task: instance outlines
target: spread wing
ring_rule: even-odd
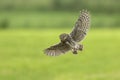
[[[46,54],[50,56],[57,56],[61,54],[62,53],[64,53],[70,50],[71,48],[67,45],[63,43],[59,43],[59,44],[54,45],[44,50],[45,54]]]
[[[90,16],[88,11],[87,10],[83,10],[79,13],[81,13],[80,17],[78,19],[78,21],[77,21],[73,30],[70,34],[74,41],[75,40],[77,42],[79,42],[85,38],[83,37],[85,37],[90,26]]]

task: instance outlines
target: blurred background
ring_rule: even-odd
[[[120,4],[120,0],[0,0],[0,80],[120,80],[120,62],[119,64],[120,58]],[[86,38],[82,43],[84,46],[84,50],[77,55],[74,55],[70,52],[64,55],[57,57],[50,57],[46,56],[43,52],[44,49],[60,41],[59,40],[58,35],[65,32],[69,34],[77,20],[79,15],[79,11],[86,8],[90,12],[91,16],[91,28]]]
[[[93,0],[89,1],[85,0],[0,0],[0,28],[3,29],[28,29],[32,28],[33,29],[37,28],[41,29],[42,28],[71,28],[71,26],[73,26],[76,20],[76,19],[79,15],[79,11],[83,9],[86,9],[90,11],[91,12],[92,20],[92,28],[116,28],[120,26],[120,22],[119,24],[120,18],[119,16],[120,12],[120,4],[119,6],[120,1],[118,0]]]

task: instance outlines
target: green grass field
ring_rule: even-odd
[[[68,32],[71,30],[54,30],[50,29],[52,30],[1,30],[0,33],[0,80],[120,80],[120,30],[109,30],[105,29],[97,30],[91,30],[84,41],[81,43],[84,44],[84,50],[77,55],[73,55],[71,52],[65,53],[67,54],[56,57],[50,57],[43,54],[43,50],[53,44],[57,43],[59,40],[58,35],[63,32]]]

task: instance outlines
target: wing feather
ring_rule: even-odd
[[[59,43],[59,44],[54,45],[44,50],[44,52],[46,55],[53,56],[58,56],[62,53],[64,53],[70,50],[71,49],[67,44],[63,43]]]
[[[77,42],[79,42],[85,38],[83,37],[85,37],[90,26],[90,16],[88,11],[87,10],[83,10],[79,13],[81,13],[80,17],[78,19],[78,21],[77,21],[73,30],[70,34],[74,41],[75,40]]]

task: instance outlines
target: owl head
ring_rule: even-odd
[[[59,37],[61,41],[61,42],[65,42],[69,37],[69,34],[64,33],[59,36]]]

